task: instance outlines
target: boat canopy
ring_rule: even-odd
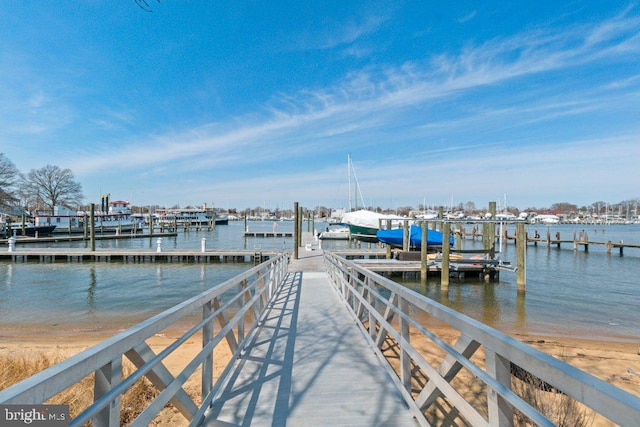
[[[386,215],[367,210],[357,210],[357,211],[345,213],[342,219],[342,223],[356,226],[379,229],[380,220],[387,221],[385,220],[402,221],[408,218],[395,215]]]

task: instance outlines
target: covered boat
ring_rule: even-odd
[[[380,230],[380,222],[389,220],[393,221],[397,225],[399,221],[406,220],[402,217],[393,215],[386,215],[362,209],[344,214],[341,222],[348,226],[352,237],[361,241],[374,243],[378,242],[377,232]]]
[[[387,230],[381,230],[377,231],[376,236],[379,241],[395,247],[403,247],[403,240],[404,228],[394,228]],[[411,225],[409,231],[409,248],[420,248],[422,245],[422,227],[415,225]],[[427,229],[427,246],[441,246],[443,242],[443,233],[435,230]],[[449,236],[450,244],[454,244],[453,236]]]

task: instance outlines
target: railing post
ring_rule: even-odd
[[[204,399],[208,395],[212,388],[213,382],[213,351],[204,358],[202,365],[202,398]],[[203,349],[213,338],[213,334],[214,330],[213,319],[212,319],[204,325],[202,331],[203,343]],[[209,301],[203,305],[203,318],[207,317],[212,313],[213,309],[212,301]]]
[[[404,298],[398,295],[398,307],[400,311],[399,316],[399,330],[402,340],[400,344],[400,363],[401,381],[404,388],[411,393],[411,359],[409,355],[406,351],[405,346],[410,346],[410,338],[409,323],[405,318],[405,316],[409,316],[409,306],[408,301]]]
[[[244,307],[250,299],[246,295],[247,283],[246,279],[238,284],[238,292],[241,293],[240,302],[241,307]],[[237,340],[240,344],[244,339],[245,335],[244,331],[245,323],[246,313],[238,320],[237,327]]]
[[[487,401],[489,416],[489,425],[499,427],[513,425],[514,413],[513,407],[492,388],[488,386],[487,393]],[[507,389],[511,390],[511,366],[510,361],[491,350],[486,349],[485,358],[487,373],[494,378]]]
[[[375,297],[372,292],[368,291],[367,296],[367,300],[371,308],[369,310],[369,334],[371,339],[375,339],[376,333],[376,319],[374,313],[375,301]],[[371,283],[369,277],[367,280],[367,286],[372,287],[375,285]]]
[[[122,356],[120,355],[101,368],[95,371],[94,380],[94,402],[98,400],[107,393],[114,387],[122,381]],[[120,407],[121,397],[119,396],[97,414],[93,421],[93,426],[98,427],[116,427],[120,425]]]

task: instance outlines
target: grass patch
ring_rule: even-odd
[[[0,390],[3,390],[52,366],[67,358],[62,354],[35,352],[25,352],[21,353],[0,354]],[[126,393],[122,396],[120,425],[129,425],[135,418],[159,393],[146,378],[142,378]],[[70,417],[75,417],[93,402],[94,384],[94,378],[92,374],[45,402],[45,404],[62,404],[69,405]],[[124,359],[123,368],[123,373],[125,377],[129,376],[136,368],[129,362]]]

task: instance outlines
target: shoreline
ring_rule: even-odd
[[[560,336],[551,334],[536,334],[508,331],[501,331],[524,343],[553,356],[640,397],[640,341],[629,337],[612,337],[607,339]],[[0,329],[0,355],[35,353],[61,353],[66,357],[70,357],[87,349],[127,329],[112,327],[96,328],[64,328],[41,325],[36,329],[22,325],[13,325],[1,324]],[[188,322],[176,324],[148,339],[150,345],[159,347],[168,345],[189,329]],[[440,337],[455,336],[458,332],[446,325],[433,325],[428,328]],[[187,352],[197,352],[202,345],[198,339],[191,339],[184,345]]]

